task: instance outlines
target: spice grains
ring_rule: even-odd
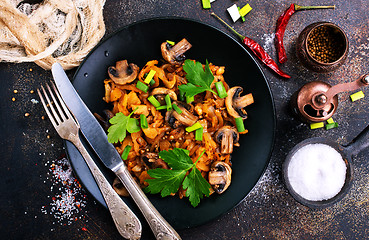
[[[307,45],[308,51],[312,57],[316,60],[320,62],[327,63],[332,63],[338,60],[344,54],[345,48],[344,42],[344,38],[339,30],[331,26],[318,26],[312,30],[308,37],[307,41]]]

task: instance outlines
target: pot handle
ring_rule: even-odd
[[[346,149],[351,155],[352,156],[356,155],[366,148],[369,147],[369,124],[362,132],[349,143],[346,147]]]

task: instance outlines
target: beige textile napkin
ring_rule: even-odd
[[[40,3],[32,4],[24,2],[21,0],[1,0],[0,7],[0,60],[8,62],[34,62],[43,68],[49,70],[54,62],[59,62],[65,70],[73,68],[79,65],[84,58],[99,41],[103,36],[105,32],[105,26],[103,18],[103,7],[106,0],[45,0]]]

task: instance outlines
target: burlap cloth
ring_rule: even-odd
[[[50,69],[53,62],[59,62],[65,70],[78,66],[91,49],[100,41],[105,32],[105,27],[103,19],[103,7],[106,0],[46,0],[42,1],[32,0],[0,0],[0,60],[8,62],[34,62],[45,69]]]

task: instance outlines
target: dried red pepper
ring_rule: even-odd
[[[297,11],[303,10],[318,9],[324,9],[335,8],[335,6],[300,6],[295,4],[291,4],[289,8],[285,10],[285,12],[278,18],[276,28],[275,39],[275,43],[278,56],[279,62],[282,63],[286,62],[287,60],[286,52],[284,47],[283,40],[284,35],[286,27],[292,15]]]
[[[282,71],[276,63],[257,42],[247,37],[240,34],[236,31],[223,20],[218,16],[214,13],[210,13],[217,18],[221,21],[237,35],[243,41],[244,45],[248,47],[256,56],[256,57],[260,60],[267,66],[280,76],[286,78],[290,78],[290,76]]]

